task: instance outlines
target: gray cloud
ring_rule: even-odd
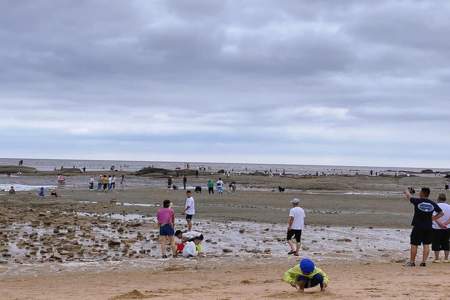
[[[388,157],[397,157],[384,149],[395,144],[409,145],[411,133],[431,142],[444,136],[450,124],[449,50],[450,6],[446,2],[423,1],[270,1],[266,0],[236,1],[183,0],[155,1],[2,1],[0,7],[0,104],[6,116],[0,122],[0,132],[48,136],[59,130],[85,144],[94,137],[100,138],[107,130],[112,139],[133,140],[150,135],[155,139],[176,138],[186,144],[181,136],[195,136],[197,142],[239,144],[244,154],[260,148],[269,141],[279,144],[281,161],[299,162],[290,150],[300,147],[312,156],[324,145],[336,149],[345,164],[349,164],[352,151],[360,151],[358,161],[371,161],[376,148],[380,163],[394,164]],[[432,164],[445,164],[444,159],[422,157],[415,152],[409,159]],[[318,163],[331,161],[324,155],[315,158]],[[261,157],[276,157],[277,153],[270,152]],[[344,145],[356,140],[362,145]],[[212,153],[210,159],[221,160]],[[450,142],[443,141],[444,146],[450,146]],[[218,140],[211,139],[215,132]]]

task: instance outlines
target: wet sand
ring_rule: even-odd
[[[117,299],[184,299],[188,298],[203,299],[348,299],[354,298],[363,299],[449,299],[450,291],[445,279],[450,276],[450,265],[433,265],[432,267],[408,269],[398,264],[325,263],[320,266],[330,275],[330,285],[324,294],[315,289],[302,295],[281,280],[282,273],[296,262],[285,260],[255,264],[251,261],[246,263],[213,264],[207,265],[200,262],[189,269],[172,266],[160,271],[130,270],[117,269],[103,272],[95,272],[45,273],[38,276],[14,276],[0,280],[0,289],[2,293],[2,299]]]
[[[185,228],[182,213],[184,190],[173,191],[163,188],[165,178],[146,178],[154,187],[131,186],[106,193],[81,189],[69,184],[58,190],[59,198],[38,199],[35,192],[20,192],[13,196],[0,192],[0,220],[2,239],[0,247],[0,288],[3,299],[129,299],[150,298],[179,299],[185,294],[206,299],[285,299],[299,297],[289,286],[278,281],[282,274],[296,260],[285,255],[287,248],[283,237],[291,198],[298,197],[306,211],[308,227],[305,231],[302,254],[313,258],[325,267],[333,279],[329,291],[324,294],[303,295],[305,299],[314,298],[344,299],[357,295],[361,298],[442,299],[450,295],[442,279],[449,275],[450,265],[435,265],[425,268],[406,269],[401,266],[408,254],[408,235],[413,209],[400,193],[407,187],[427,185],[433,189],[433,198],[442,190],[444,179],[439,177],[359,177],[336,176],[313,178],[274,178],[259,176],[243,176],[233,180],[238,181],[238,192],[220,195],[195,194],[197,213],[194,226],[206,233],[206,257],[195,260],[176,259],[162,260],[158,258],[157,233],[154,216],[163,199],[173,200],[179,229]],[[271,192],[278,185],[288,187],[285,193]],[[194,185],[204,182],[206,178],[192,179],[188,182]]]

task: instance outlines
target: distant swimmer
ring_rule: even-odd
[[[312,260],[306,258],[301,260],[299,264],[290,269],[284,273],[283,280],[291,285],[291,286],[296,288],[300,292],[304,292],[305,289],[314,288],[312,287],[320,286],[320,290],[323,292],[327,287],[329,283],[329,279],[327,275],[324,271],[319,268],[317,268]]]
[[[430,244],[432,244],[432,223],[443,216],[444,214],[441,208],[434,202],[428,199],[430,192],[430,188],[425,187],[420,190],[419,198],[414,198],[409,190],[405,191],[405,197],[410,203],[414,205],[414,214],[412,222],[413,229],[410,238],[411,249],[410,250],[410,261],[405,265],[409,267],[415,267],[415,263],[418,247],[423,244],[423,257],[420,266],[425,267],[430,251]],[[437,214],[433,215],[434,211]]]
[[[289,214],[287,232],[287,241],[289,245],[291,250],[288,254],[291,255],[299,256],[299,252],[301,240],[302,231],[304,228],[305,213],[303,208],[299,207],[300,199],[294,198],[291,202],[292,206],[293,206],[290,210]],[[295,238],[295,243],[291,241],[294,236]]]

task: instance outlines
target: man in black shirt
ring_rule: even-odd
[[[442,209],[434,202],[428,199],[430,192],[430,188],[422,188],[420,194],[420,198],[413,198],[411,194],[410,190],[405,191],[405,198],[414,205],[414,216],[412,222],[413,229],[411,235],[411,241],[410,262],[406,265],[411,267],[415,266],[415,262],[418,246],[423,245],[423,258],[420,266],[426,266],[426,262],[428,258],[430,250],[430,245],[432,241],[432,222],[440,218],[443,214]],[[433,216],[434,212],[438,213],[434,216]]]

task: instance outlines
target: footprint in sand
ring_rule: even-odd
[[[133,291],[120,295],[114,297],[109,300],[119,300],[138,299],[146,299],[156,297],[158,296],[150,292],[149,294],[144,294],[141,292],[137,290],[133,290]]]

